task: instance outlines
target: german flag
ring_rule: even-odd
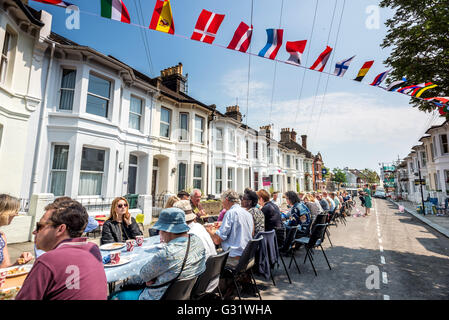
[[[373,65],[374,61],[368,61],[364,63],[364,64],[360,70],[357,76],[354,80],[357,81],[361,82],[365,76],[368,72],[372,65]]]

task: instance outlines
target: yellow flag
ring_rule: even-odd
[[[151,29],[166,33],[174,34],[174,25],[172,12],[170,4],[170,0],[157,0],[151,21],[150,25],[150,29]]]

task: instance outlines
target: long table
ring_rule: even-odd
[[[129,258],[133,259],[128,263],[120,266],[109,267],[105,267],[105,272],[108,283],[116,283],[114,282],[125,280],[132,276],[139,275],[141,269],[154,255],[158,250],[158,246],[161,246],[160,241],[159,235],[148,238],[145,238],[143,243],[141,247],[135,246],[132,252],[127,252],[125,246],[121,251],[121,258]],[[102,256],[106,256],[112,251],[101,250]]]

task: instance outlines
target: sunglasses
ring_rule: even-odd
[[[50,223],[41,224],[40,222],[37,222],[36,225],[35,231],[38,232],[46,226],[49,225],[53,225]]]
[[[117,207],[120,208],[124,207],[128,207],[128,204],[118,204]]]

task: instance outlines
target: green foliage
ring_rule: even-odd
[[[333,170],[332,181],[339,183],[345,183],[347,182],[347,178],[346,173],[342,170],[338,168],[334,168]]]
[[[425,82],[433,82],[439,86],[426,92],[420,97],[449,96],[449,6],[447,0],[384,0],[380,2],[380,7],[389,7],[396,10],[394,17],[386,21],[388,32],[381,46],[383,48],[392,47],[392,53],[384,62],[393,68],[389,81],[399,80],[405,76],[409,85],[417,84]],[[411,104],[423,111],[431,112],[436,108],[433,104],[412,98]]]
[[[380,179],[377,173],[378,172],[373,171],[369,169],[365,169],[360,172],[366,177],[367,183],[372,184],[380,183]]]

